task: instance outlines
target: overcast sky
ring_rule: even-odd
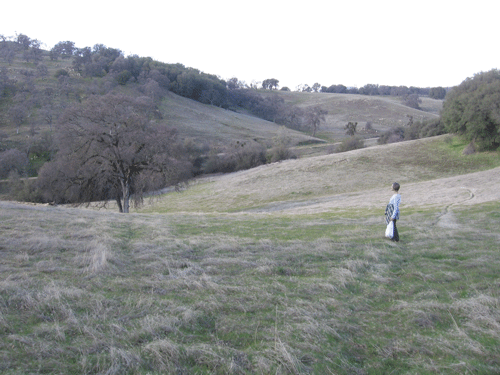
[[[498,17],[500,13],[500,0],[455,1],[445,0],[398,1],[380,0],[309,0],[303,1],[263,0],[199,0],[127,1],[91,0],[76,2],[45,0],[10,1],[0,6],[0,34],[11,37],[21,33],[45,43],[44,48],[50,49],[59,41],[73,41],[78,48],[100,44],[122,50],[125,55],[135,54],[168,63],[179,63],[227,79],[235,77],[248,83],[259,82],[268,78],[278,78],[281,87],[286,86],[293,90],[300,84],[312,85],[317,82],[325,86],[336,84],[359,87],[368,84],[417,86],[421,87],[454,86],[477,73],[500,67],[500,50],[498,43]]]

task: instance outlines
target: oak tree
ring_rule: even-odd
[[[306,124],[312,131],[312,136],[315,137],[316,132],[319,128],[322,121],[324,123],[326,114],[328,114],[328,111],[324,110],[319,106],[315,106],[307,111],[305,115],[305,118]]]
[[[279,80],[278,80],[274,78],[270,78],[272,79],[267,79],[262,82],[262,88],[271,90],[276,89],[279,87]]]
[[[356,134],[357,130],[357,122],[347,122],[349,123],[345,125],[344,129],[346,130],[346,134],[352,137],[353,136]]]
[[[82,104],[66,110],[61,117],[56,130],[56,140],[58,151],[54,161],[44,165],[40,173],[41,186],[45,193],[45,197],[48,201],[82,203],[100,200],[116,200],[120,212],[128,213],[132,197],[139,203],[143,194],[180,182],[188,178],[191,170],[188,162],[183,161],[182,152],[176,141],[176,132],[162,123],[158,112],[151,99],[146,97],[135,98],[123,95],[109,95],[103,96],[92,96]]]
[[[500,71],[494,68],[493,70],[477,74],[473,78],[468,78],[447,93],[443,106],[441,118],[447,131],[459,134],[463,136],[469,141],[474,142],[479,150],[496,149],[500,146]]]

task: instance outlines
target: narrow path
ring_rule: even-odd
[[[464,187],[463,189],[467,190],[469,193],[469,197],[461,201],[451,203],[445,207],[443,211],[439,214],[436,220],[431,226],[438,226],[448,228],[458,228],[459,226],[451,209],[452,206],[472,200],[475,196],[472,190]]]

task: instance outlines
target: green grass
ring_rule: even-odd
[[[446,228],[434,223],[441,212],[430,209],[407,210],[399,223],[401,243],[395,244],[383,238],[384,224],[376,211],[348,213],[341,211],[308,215],[230,214],[218,215],[168,214],[122,215],[99,211],[7,205],[1,208],[0,329],[1,372],[7,374],[30,373],[140,373],[241,374],[269,373],[362,374],[413,373],[423,374],[492,373],[500,372],[499,296],[499,203],[488,203],[466,208],[453,208],[458,227]]]

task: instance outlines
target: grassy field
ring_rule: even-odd
[[[168,194],[128,216],[113,211],[0,202],[0,372],[6,374],[46,373],[57,374],[420,374],[492,374],[500,372],[500,253],[500,205],[498,196],[499,154],[486,154],[465,158],[458,151],[459,143],[441,138],[344,153],[345,163],[335,155],[283,163],[198,182],[180,193]],[[390,170],[402,177],[403,208],[399,227],[401,243],[384,240],[383,208],[391,193],[388,187],[394,178]],[[351,163],[352,173],[348,182],[342,164]],[[283,184],[270,180],[272,174]],[[323,184],[332,179],[331,188]]]

